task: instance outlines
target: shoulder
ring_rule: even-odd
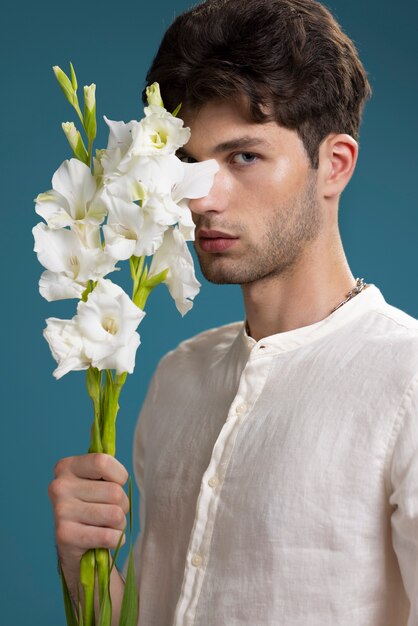
[[[399,333],[405,332],[405,334],[412,333],[418,333],[418,319],[415,318],[399,308],[385,301],[376,308],[375,313],[379,314],[393,330],[397,329]]]
[[[389,377],[397,384],[404,386],[418,373],[418,320],[399,308],[384,301],[369,312],[359,338],[363,344],[362,349],[368,353],[368,357],[373,361],[373,369],[377,368],[385,378]]]
[[[399,308],[384,301],[372,310],[370,319],[371,327],[369,328],[371,338],[382,341],[395,344],[399,346],[406,345],[410,342],[416,347],[416,343],[418,340],[418,320]]]

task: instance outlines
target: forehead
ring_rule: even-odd
[[[275,150],[280,146],[281,150],[285,148],[305,154],[304,146],[297,132],[279,125],[276,121],[257,123],[250,119],[247,108],[241,102],[231,101],[214,101],[206,104],[197,109],[186,107],[179,113],[186,125],[191,128],[191,137],[185,148],[192,153],[198,150],[215,150],[219,146],[242,142],[242,147],[248,144],[249,149],[252,141],[255,149],[256,144],[262,145],[271,150]]]

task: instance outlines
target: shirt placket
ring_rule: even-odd
[[[212,536],[216,520],[216,514],[223,485],[228,466],[232,456],[235,442],[242,424],[246,420],[262,390],[268,376],[273,355],[270,347],[263,344],[256,344],[251,351],[244,369],[241,375],[237,393],[231,405],[225,422],[214,445],[210,462],[202,478],[200,492],[197,500],[195,518],[187,553],[182,587],[175,614],[173,626],[191,626],[195,623],[195,619],[198,602],[210,554],[210,548]]]

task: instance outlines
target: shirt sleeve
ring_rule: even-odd
[[[389,501],[394,508],[391,518],[392,534],[392,543],[397,556],[405,590],[410,602],[410,612],[407,626],[418,626],[418,372],[409,384],[403,397],[396,425],[395,441],[390,468],[391,493]]]
[[[135,479],[139,493],[139,530],[133,548],[133,553],[135,572],[138,587],[139,589],[140,569],[142,540],[144,532],[146,508],[146,501],[144,485],[144,457],[146,446],[147,433],[156,405],[158,394],[158,367],[152,378],[136,424],[134,436],[133,449],[133,466]],[[128,557],[125,562],[122,572],[122,576],[126,578],[128,563]]]

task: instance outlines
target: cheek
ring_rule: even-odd
[[[299,164],[288,158],[282,158],[273,163],[260,162],[259,167],[255,167],[251,172],[249,171],[243,176],[239,186],[239,194],[246,199],[247,206],[256,206],[267,209],[272,206],[276,206],[288,202],[298,193],[305,183],[305,172],[302,172]]]

